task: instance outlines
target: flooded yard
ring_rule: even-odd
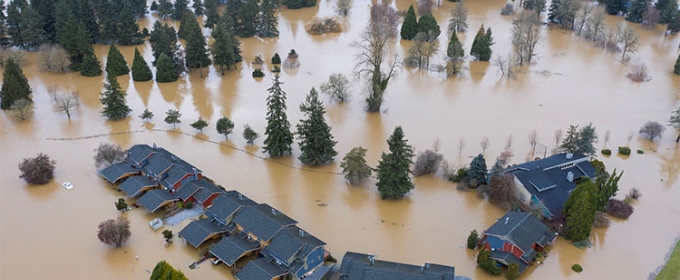
[[[106,121],[100,114],[99,94],[105,77],[85,78],[76,73],[54,74],[38,70],[34,53],[29,54],[30,63],[23,68],[33,90],[34,112],[29,121],[18,122],[7,110],[0,113],[0,279],[147,279],[156,262],[165,259],[192,279],[233,279],[226,265],[211,266],[207,261],[192,271],[188,267],[208,245],[195,249],[176,238],[173,245],[164,248],[162,235],[147,226],[155,216],[142,208],[119,214],[113,203],[123,195],[96,174],[92,151],[102,142],[114,142],[126,148],[138,143],[156,144],[183,158],[226,189],[236,189],[257,202],[268,203],[299,222],[300,227],[327,243],[327,249],[339,260],[346,250],[371,253],[382,259],[415,264],[427,262],[456,266],[456,274],[477,279],[505,279],[488,275],[476,266],[475,251],[465,249],[467,235],[474,229],[481,232],[503,215],[505,211],[478,198],[476,193],[457,191],[454,184],[432,175],[414,178],[415,188],[406,198],[394,201],[380,200],[373,177],[359,186],[351,186],[343,179],[339,162],[352,147],[367,147],[367,162],[376,167],[382,151],[387,151],[386,139],[396,126],[402,126],[409,142],[417,152],[430,148],[437,138],[448,164],[461,166],[482,151],[478,141],[487,136],[491,144],[484,154],[490,167],[512,134],[514,155],[511,164],[522,163],[529,157],[530,146],[527,135],[536,129],[539,143],[554,149],[553,131],[592,122],[601,138],[597,148],[602,148],[605,130],[612,131],[608,148],[628,145],[627,135],[636,132],[629,147],[646,151],[644,155],[598,157],[611,169],[625,170],[617,197],[621,199],[635,186],[643,193],[628,221],[613,219],[610,228],[593,230],[593,247],[581,250],[559,237],[544,263],[523,273],[522,279],[645,279],[661,265],[680,233],[680,149],[674,141],[677,132],[669,128],[655,144],[637,137],[638,128],[648,120],[664,123],[680,102],[680,78],[670,72],[678,53],[679,35],[664,37],[662,25],[651,31],[629,23],[640,36],[641,47],[630,56],[649,65],[650,82],[632,83],[625,77],[631,68],[618,61],[620,54],[611,54],[562,29],[543,27],[535,61],[515,80],[504,79],[494,66],[467,58],[464,77],[446,78],[445,74],[405,68],[390,82],[381,113],[366,113],[364,102],[366,92],[363,80],[352,80],[352,98],[346,105],[326,102],[327,120],[338,143],[335,163],[314,168],[301,165],[296,144],[292,156],[271,161],[261,150],[262,136],[250,147],[240,134],[247,123],[262,135],[266,125],[266,99],[273,75],[267,70],[264,79],[252,79],[250,62],[259,54],[267,61],[276,52],[284,56],[292,48],[300,54],[300,69],[281,72],[282,89],[288,94],[288,116],[293,127],[302,116],[298,107],[312,87],[318,87],[332,73],[353,74],[357,49],[349,45],[358,39],[368,20],[368,4],[356,0],[350,15],[343,20],[344,32],[310,37],[303,26],[317,16],[332,16],[334,1],[320,0],[317,7],[295,10],[282,9],[279,18],[279,39],[242,39],[244,63],[223,76],[212,67],[204,79],[195,70],[175,83],[133,82],[129,75],[118,77],[133,111],[129,118],[116,122]],[[496,43],[491,50],[505,57],[510,51],[511,17],[499,16],[505,0],[467,1],[469,31],[458,35],[468,53],[478,26],[492,27]],[[44,186],[27,186],[19,177],[18,162],[43,151],[58,162],[54,181]],[[129,216],[133,237],[121,248],[109,248],[96,239],[97,224],[120,215]],[[65,114],[54,112],[46,89],[55,84],[60,90],[81,92],[81,108],[69,122]],[[214,123],[225,115],[237,125],[228,140],[214,130]],[[446,1],[433,11],[442,29],[446,28],[453,3]],[[181,123],[176,129],[162,121],[168,108],[182,111]],[[188,126],[201,116],[212,125],[201,133]],[[439,38],[442,52],[431,63],[443,63],[448,34],[443,31]],[[410,42],[395,41],[390,49],[402,58]],[[148,125],[137,117],[147,107],[156,115]],[[104,66],[108,46],[97,45],[94,49]],[[153,60],[149,43],[138,46],[147,61]],[[130,65],[135,47],[122,46],[121,50]],[[393,2],[398,10],[406,10],[411,0]],[[623,17],[607,17],[608,26],[614,27]],[[189,220],[166,228],[178,233]],[[149,15],[139,26],[150,28],[154,17]],[[585,269],[578,275],[570,269],[575,262]],[[67,191],[60,184],[69,180],[76,188]],[[459,154],[459,140],[466,142]]]

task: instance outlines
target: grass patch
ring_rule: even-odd
[[[667,280],[680,279],[680,240],[676,245],[669,259],[656,277],[655,280]]]

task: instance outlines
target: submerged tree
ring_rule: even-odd
[[[680,142],[680,107],[679,107],[674,111],[672,112],[668,122],[668,124],[672,126],[677,130],[679,134],[675,141],[676,143],[679,142]]]
[[[320,88],[321,92],[329,96],[333,100],[339,103],[343,103],[348,100],[349,96],[350,81],[346,76],[340,73],[332,73],[329,77],[328,81],[321,84]]]
[[[153,118],[154,114],[147,108],[145,108],[145,109],[141,115],[139,115],[139,119],[140,118],[144,120],[144,122],[148,122]]]
[[[202,129],[209,126],[209,123],[203,119],[199,115],[199,119],[195,122],[190,124],[191,127],[202,132]]]
[[[324,117],[325,111],[322,103],[318,98],[318,94],[316,90],[312,88],[306,98],[305,102],[300,105],[300,111],[308,118],[300,120],[297,126],[297,133],[300,149],[302,153],[299,157],[300,161],[306,164],[314,166],[324,164],[333,160],[337,153],[335,149],[336,141],[334,141],[331,132],[331,127],[328,126]]]
[[[148,81],[153,79],[153,75],[147,63],[141,55],[138,49],[135,47],[134,57],[131,70],[132,76],[133,81],[142,82]]]
[[[130,224],[128,219],[124,217],[118,217],[116,220],[110,219],[106,221],[99,224],[99,228],[97,236],[100,241],[105,244],[112,246],[119,247],[129,240],[131,233],[130,228]]]
[[[27,183],[40,185],[45,184],[52,180],[54,177],[54,171],[56,167],[56,161],[52,160],[48,155],[40,153],[34,158],[26,158],[18,165],[18,169],[22,172],[19,178],[24,179]]]
[[[108,75],[120,76],[123,75],[128,74],[130,70],[125,59],[118,49],[114,44],[110,44],[105,69]]]
[[[491,42],[489,41],[489,37],[487,37],[483,24],[478,31],[473,41],[471,49],[470,54],[474,56],[481,61],[489,61],[491,57],[492,53],[491,47]]]
[[[388,154],[382,153],[381,159],[375,171],[377,175],[377,187],[382,199],[393,199],[402,197],[413,189],[414,185],[409,175],[412,173],[410,167],[414,154],[412,148],[404,137],[403,129],[398,125],[387,141],[390,153]]]
[[[76,109],[80,107],[80,96],[78,92],[71,92],[64,94],[58,94],[54,93],[52,97],[54,102],[54,110],[57,112],[62,112],[66,114],[68,119],[70,120],[72,115]]]
[[[213,56],[214,64],[219,67],[221,74],[224,75],[225,68],[229,71],[232,67],[236,69],[237,55],[234,51],[240,43],[234,38],[224,22],[219,22],[216,26],[212,33],[214,40],[210,48],[210,51]]]
[[[179,78],[179,74],[175,65],[172,61],[166,54],[162,53],[156,65],[157,66],[156,77],[156,81],[160,83],[175,82]]]
[[[448,30],[451,32],[455,31],[456,32],[463,32],[468,28],[467,20],[468,14],[468,10],[462,2],[458,2],[455,6],[451,13],[451,18],[449,21]]]
[[[469,169],[467,173],[467,178],[471,183],[472,186],[475,187],[480,184],[487,184],[486,178],[488,169],[487,168],[486,162],[482,154],[479,154],[471,161]]]
[[[28,83],[27,79],[19,65],[11,58],[5,62],[5,68],[3,74],[3,82],[0,91],[0,108],[4,110],[10,109],[10,108],[15,101],[22,99],[32,101],[31,96],[32,90]]]
[[[589,238],[594,220],[596,209],[593,197],[597,187],[594,181],[590,180],[586,180],[581,183],[572,191],[564,205],[562,211],[566,218],[566,237],[574,241],[584,241]]]
[[[30,114],[32,112],[32,108],[31,104],[32,102],[25,98],[22,98],[17,100],[10,106],[10,110],[13,110],[13,114],[12,115],[22,121],[26,119]]]
[[[132,111],[127,104],[126,97],[126,92],[122,90],[120,85],[117,80],[116,76],[108,75],[107,80],[104,84],[105,91],[100,94],[100,101],[102,105],[102,114],[110,120],[120,120],[126,118],[131,111]]]
[[[526,12],[522,12],[517,19],[513,22],[512,35],[512,44],[517,62],[520,65],[530,62],[533,56],[535,48],[540,38],[540,22],[538,22],[537,18]]]
[[[415,12],[413,5],[410,5],[408,10],[404,18],[400,33],[402,39],[406,40],[410,40],[414,38],[418,32],[418,24]]]
[[[275,75],[272,86],[268,90],[270,94],[267,99],[267,126],[265,132],[266,140],[265,138],[263,151],[267,152],[272,158],[280,157],[291,153],[292,149],[291,147],[293,140],[293,134],[290,129],[290,124],[287,118],[286,109],[286,93],[281,89],[280,85],[282,84],[279,80],[279,76]]]
[[[259,6],[259,12],[256,19],[256,35],[263,38],[278,37],[279,33],[278,28],[278,17],[275,15],[276,11],[276,6],[278,1],[270,0],[263,0]]]
[[[186,50],[185,61],[187,69],[199,69],[200,76],[203,77],[202,68],[208,66],[212,63],[209,57],[207,48],[206,39],[203,35],[200,25],[194,16],[190,16],[190,18],[187,22],[186,33]]]
[[[343,168],[343,172],[345,175],[345,179],[349,181],[353,185],[360,183],[364,179],[370,177],[372,171],[371,167],[366,164],[365,156],[367,149],[360,147],[355,147],[346,154],[341,163],[339,167]]]
[[[252,129],[252,127],[247,124],[244,127],[243,136],[245,140],[246,138],[247,144],[252,145],[254,142],[259,136],[259,134]]]
[[[181,123],[181,119],[180,119],[182,115],[178,110],[173,109],[169,109],[166,113],[166,117],[165,117],[164,121],[169,124],[172,124],[174,129],[176,126],[176,124]]]
[[[225,117],[221,117],[217,122],[216,125],[216,129],[219,134],[225,135],[225,138],[228,138],[228,135],[232,133],[234,127],[234,123],[229,118]]]

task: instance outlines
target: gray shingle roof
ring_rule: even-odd
[[[186,200],[197,193],[201,188],[200,186],[196,184],[192,184],[193,181],[192,181],[182,185],[174,194],[183,200]]]
[[[258,245],[256,243],[252,243],[246,240],[241,237],[234,235],[222,238],[222,240],[210,248],[209,252],[218,258],[226,264],[231,266],[246,253],[254,251],[258,249]]]
[[[120,163],[114,164],[108,167],[98,171],[98,173],[110,183],[115,183],[124,177],[133,174],[140,172],[129,164],[129,163],[124,161]]]
[[[516,257],[516,256],[509,252],[496,251],[492,251],[491,253],[490,251],[490,258],[491,258],[500,262],[507,265],[513,263],[517,264],[519,269],[518,268],[519,273],[522,273],[528,266],[529,265]]]
[[[194,196],[198,202],[203,203],[212,195],[216,193],[221,193],[224,191],[212,183],[204,179],[200,179],[202,180],[192,181],[191,181],[186,184],[194,184],[200,187],[200,189],[198,193]]]
[[[187,168],[180,166],[182,165],[173,165],[167,172],[167,177],[164,178],[162,184],[169,188],[173,188],[176,183],[180,182],[185,176],[189,175],[193,176],[195,172],[191,169],[185,169]]]
[[[227,219],[236,213],[242,207],[246,205],[256,205],[256,203],[246,197],[235,191],[228,191],[222,193],[216,197],[213,201],[212,205],[206,209],[206,214],[214,218],[221,220],[222,223],[226,222]]]
[[[555,233],[547,226],[532,214],[524,212],[508,212],[488,229],[485,232],[486,235],[504,236],[510,243],[514,244],[526,253],[534,250],[531,248],[534,243],[545,246],[557,237]],[[522,258],[527,262],[531,261],[533,256],[527,255]]]
[[[268,241],[280,230],[284,227],[296,224],[297,222],[284,214],[273,208],[267,204],[260,204],[253,206],[245,207],[237,213],[234,219],[235,223],[243,227],[245,231],[251,232],[261,240]]]
[[[150,190],[138,199],[137,203],[141,205],[150,211],[153,212],[157,210],[165,204],[173,201],[177,201],[178,199],[167,191],[165,190]]]
[[[303,259],[317,247],[326,245],[325,243],[312,235],[302,230],[296,226],[291,226],[285,228],[273,237],[270,244],[263,249],[263,254],[272,256],[283,262],[285,266],[290,266],[296,255]]]
[[[274,278],[280,276],[287,274],[275,265],[263,258],[258,259],[254,260],[247,263],[240,272],[235,275],[236,279],[243,280],[265,280]]]
[[[144,176],[132,176],[119,185],[118,188],[120,189],[128,195],[132,197],[140,195],[142,191],[146,188],[157,186],[159,184],[156,182],[151,180]]]
[[[346,252],[343,258],[340,270],[339,269],[340,279],[346,279],[359,280],[363,279],[378,280],[390,280],[394,279],[415,280],[451,280],[455,279],[455,268],[451,266],[447,266],[435,264],[428,264],[429,267],[419,266],[380,260],[376,259],[372,265],[366,254],[351,252]]]
[[[131,162],[138,163],[139,163],[146,159],[154,154],[154,150],[149,146],[145,144],[137,144],[128,149],[128,153],[127,160]]]
[[[213,223],[212,223],[210,219],[200,219],[191,222],[177,234],[183,238],[194,247],[198,247],[204,242],[212,236],[213,236],[224,231]]]
[[[172,163],[166,159],[157,154],[151,157],[150,156],[149,163],[142,169],[145,169],[147,173],[153,174],[155,175],[159,175],[166,171],[167,170],[172,166]]]

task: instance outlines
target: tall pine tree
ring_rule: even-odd
[[[117,30],[116,39],[117,43],[123,45],[137,45],[142,43],[143,41],[142,35],[139,31],[139,26],[136,21],[135,17],[135,13],[131,11],[126,6],[121,12],[116,26]]]
[[[172,15],[174,10],[172,2],[169,0],[159,0],[158,2],[158,6],[157,11],[159,16],[163,19],[165,19]],[[180,14],[180,18],[181,16],[183,14]]]
[[[110,44],[105,69],[108,75],[118,76],[128,74],[130,70],[123,56],[114,44]]]
[[[133,60],[132,67],[131,72],[132,70],[132,77],[134,81],[143,82],[151,80],[153,77],[150,68],[147,63],[141,55],[138,49],[135,47],[134,59]]]
[[[73,71],[81,71],[81,65],[87,55],[93,54],[94,51],[86,32],[82,24],[78,24],[74,18],[69,18],[65,24],[63,33],[61,37],[61,45],[67,53],[71,62],[70,66]]]
[[[0,0],[0,46],[6,46],[10,43],[7,37],[7,28],[6,23],[5,6],[4,0]]]
[[[318,98],[318,93],[313,87],[307,96],[305,102],[300,105],[300,110],[308,118],[300,120],[297,126],[297,136],[301,152],[299,159],[302,163],[314,166],[324,164],[333,160],[338,152],[334,149],[336,142],[331,134],[331,129],[324,118],[325,110],[322,103]]]
[[[210,66],[211,62],[208,53],[206,41],[199,24],[195,17],[191,16],[188,20],[186,29],[186,43],[185,62],[188,69],[193,69],[198,68],[202,78],[202,67]]]
[[[470,54],[474,56],[479,60],[484,61],[489,61],[491,57],[492,52],[490,48],[490,44],[489,39],[483,25],[482,25],[478,31],[473,41],[471,49]]]
[[[464,56],[464,51],[462,47],[462,43],[458,39],[456,31],[454,30],[451,35],[451,36],[447,49],[447,57],[449,61],[456,62],[460,61]]]
[[[205,0],[204,4],[205,8],[205,12],[206,18],[204,22],[204,27],[208,28],[213,29],[214,27],[218,22],[220,18],[220,16],[218,10],[218,0]]]
[[[234,26],[233,26],[237,36],[245,38],[250,37],[256,34],[256,24],[258,16],[259,10],[258,0],[245,0],[239,8],[238,13],[238,17],[234,19]]]
[[[260,6],[260,10],[257,16],[257,35],[264,38],[277,37],[279,36],[278,25],[278,17],[275,15],[276,11],[276,2],[273,0],[263,0]]]
[[[203,16],[204,14],[204,7],[202,2],[200,1],[202,0],[193,0],[192,8],[194,9],[194,14],[197,16]]]
[[[275,75],[272,87],[271,86],[268,90],[270,94],[267,99],[267,125],[265,131],[266,138],[264,144],[263,151],[268,153],[273,158],[279,157],[290,154],[292,150],[291,146],[293,141],[293,135],[290,128],[290,124],[287,118],[286,109],[286,94],[281,88],[281,83],[278,75]]]
[[[177,34],[174,28],[169,26],[166,24],[161,24],[159,20],[153,23],[153,29],[150,34],[149,42],[151,46],[154,58],[153,64],[155,65],[159,59],[161,54],[164,54],[174,62],[176,61],[175,56],[177,52],[178,48],[177,38]]]
[[[415,37],[418,32],[418,24],[415,11],[412,4],[410,5],[408,10],[404,18],[400,33],[402,39],[411,40]]]
[[[234,59],[235,62],[238,63],[243,61],[241,48],[241,42],[237,39],[236,34],[233,27],[233,21],[230,15],[226,13],[221,17],[220,18],[220,23],[223,23],[227,31],[229,31],[230,37],[231,37]]]
[[[236,63],[233,48],[234,43],[232,40],[232,36],[229,31],[226,27],[224,23],[218,23],[212,32],[213,42],[210,49],[211,53],[213,56],[214,64],[219,67],[221,74],[224,75],[225,67],[228,71],[233,67],[235,68]]]
[[[673,73],[677,75],[680,75],[680,54],[676,60],[676,64],[675,62]]]
[[[643,15],[647,9],[649,0],[632,0],[631,5],[627,15],[625,19],[628,21],[636,23],[641,23],[643,19]]]
[[[102,114],[110,120],[120,120],[126,118],[132,110],[128,107],[126,99],[126,92],[122,90],[120,85],[117,80],[117,77],[112,75],[108,75],[107,80],[104,84],[105,91],[100,94],[100,101],[102,105]]]
[[[585,181],[577,185],[577,187],[572,191],[564,205],[561,213],[566,216],[566,237],[574,241],[584,241],[589,238],[593,223],[596,210],[595,204],[594,193],[598,187],[592,180],[585,180]]]
[[[181,20],[182,17],[184,13],[188,11],[188,0],[175,0],[174,6],[174,10],[172,12],[172,19],[177,21]]]
[[[408,144],[401,127],[397,126],[392,134],[387,141],[390,153],[388,154],[383,153],[376,169],[377,177],[377,186],[382,199],[390,199],[401,198],[413,189],[414,185],[409,175],[412,173],[410,167],[414,154],[411,146]]]
[[[7,7],[7,18],[6,22],[7,26],[7,32],[10,37],[10,41],[11,45],[23,48],[25,47],[25,41],[23,35],[25,27],[23,23],[23,11],[29,10],[28,2],[25,0],[12,0]]]
[[[176,66],[171,59],[164,53],[162,53],[159,58],[156,64],[156,81],[160,83],[173,82],[177,80],[179,76]]]
[[[580,134],[578,130],[578,126],[570,125],[566,138],[565,138],[560,146],[560,151],[565,153],[569,153],[573,154],[578,151],[578,143],[580,136]]]
[[[28,81],[19,65],[10,58],[5,63],[5,68],[3,74],[3,82],[0,91],[0,108],[4,110],[10,109],[11,105],[17,100],[24,99],[32,100],[30,96],[32,90],[28,83]]]
[[[81,75],[88,77],[92,77],[101,75],[102,74],[101,65],[100,61],[99,61],[94,53],[89,53],[87,54],[86,54],[80,67],[80,71]]]

